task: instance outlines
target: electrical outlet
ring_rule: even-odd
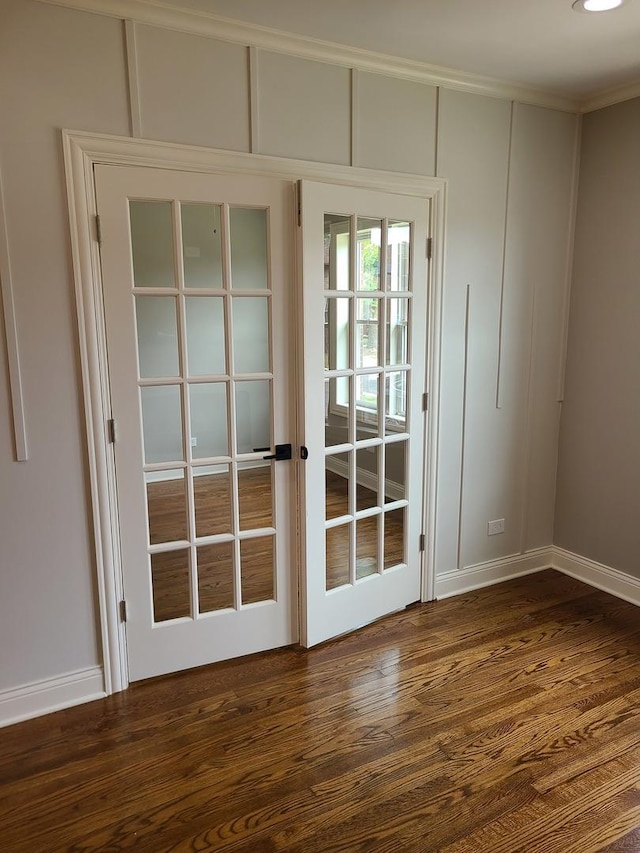
[[[197,437],[193,436],[191,438],[191,447],[196,447],[198,442],[197,441]]]
[[[487,528],[487,535],[491,536],[499,534],[504,533],[505,529],[505,519],[499,519],[497,520],[489,521]]]

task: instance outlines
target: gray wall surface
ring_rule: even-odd
[[[96,591],[77,331],[60,135],[61,127],[89,128],[100,133],[129,134],[126,64],[122,26],[118,20],[19,0],[2,0],[0,29],[0,154],[21,361],[29,461],[14,463],[4,338],[0,344],[0,691],[95,665],[99,655]]]
[[[574,167],[577,117],[553,110],[519,105],[499,100],[259,49],[248,75],[249,47],[136,23],[137,78],[143,138],[377,168],[445,177],[448,181],[437,528],[437,572],[444,573],[551,544],[558,431],[557,375],[560,371],[564,323],[547,323],[547,313],[562,317],[572,201],[569,177]],[[14,462],[5,341],[0,339],[0,692],[101,665],[97,587],[80,364],[60,128],[128,136],[136,125],[131,109],[124,21],[26,0],[3,0],[0,33],[0,150],[30,456],[26,463]],[[632,390],[638,352],[628,330],[637,296],[626,286],[613,297],[621,321],[610,328],[605,309],[598,316],[599,331],[609,335],[621,358],[615,362],[615,383]],[[613,468],[623,467],[618,494],[607,492],[610,539],[624,541],[630,558],[615,565],[630,566],[631,534],[613,519],[613,499],[632,498],[632,488],[623,490],[635,463],[622,448],[632,438],[614,426],[603,443]],[[565,475],[579,478],[566,450],[584,345],[592,335],[578,307],[574,324],[565,433]],[[591,409],[602,408],[594,421],[615,425],[606,403],[615,393],[605,380],[590,398]],[[506,534],[487,538],[486,521],[505,517]],[[618,174],[628,193],[638,176],[622,166]],[[638,406],[620,393],[615,410],[629,408],[626,424]],[[557,525],[563,542],[577,541],[568,522]],[[629,166],[634,163],[631,143],[620,140]],[[352,88],[353,74],[361,76],[358,98]],[[397,145],[398,129],[412,137]],[[607,186],[606,204],[615,203]],[[541,265],[539,246],[547,248]]]
[[[637,228],[640,222],[640,98],[587,115],[584,119],[565,390],[561,427],[554,543],[573,552],[640,578],[640,241]]]

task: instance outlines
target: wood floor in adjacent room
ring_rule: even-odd
[[[0,731],[0,848],[4,853],[95,850],[188,851],[409,851],[459,853],[580,853],[640,851],[640,622],[638,609],[551,570],[435,604],[416,606],[312,651],[286,649],[135,685],[125,693]]]

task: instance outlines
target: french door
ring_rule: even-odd
[[[94,173],[102,236],[101,250],[106,343],[115,438],[114,449],[129,676],[135,680],[292,643],[298,639],[296,576],[292,569],[295,543],[294,442],[291,395],[292,327],[293,190],[291,182],[97,164]]]
[[[428,200],[341,186],[302,182],[302,313],[295,314],[293,185],[292,181],[122,166],[95,165],[95,188],[100,223],[105,333],[113,424],[112,429],[129,678],[135,680],[297,642],[299,637],[298,580],[301,586],[301,640],[307,647],[363,625],[420,598],[423,503],[427,281],[426,241],[429,221]],[[298,400],[302,441],[295,434],[295,380],[303,375]],[[302,346],[296,351],[294,331],[300,325]],[[297,494],[295,465],[301,466]]]
[[[302,181],[302,240],[304,323],[304,443],[310,451],[304,470],[305,568],[302,579],[302,642],[309,646],[351,630],[419,599],[421,581],[425,418],[422,401],[425,388],[427,309],[427,239],[430,209],[428,200],[366,190]]]

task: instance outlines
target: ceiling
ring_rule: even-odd
[[[572,10],[571,0],[321,0],[164,0],[160,5],[197,11],[304,36],[493,78],[514,85],[524,85],[580,101],[587,100],[607,91],[640,81],[640,0],[627,0],[621,8],[607,13],[579,14]]]

